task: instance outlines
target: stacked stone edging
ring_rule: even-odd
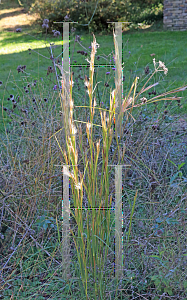
[[[176,30],[180,30],[181,31],[187,30],[187,0],[164,0],[164,14],[163,12],[164,18],[163,16],[164,29]]]

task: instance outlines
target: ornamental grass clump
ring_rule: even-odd
[[[111,100],[108,129],[106,126],[106,112],[100,112],[102,121],[103,141],[104,146],[102,152],[103,161],[101,181],[101,186],[98,185],[98,159],[100,151],[100,140],[96,142],[94,140],[93,121],[96,104],[96,98],[93,99],[93,87],[94,61],[97,43],[94,35],[91,55],[89,81],[85,75],[85,84],[89,98],[90,122],[86,123],[87,143],[87,150],[83,148],[83,137],[80,125],[79,139],[80,143],[79,146],[85,168],[85,180],[78,168],[78,153],[76,147],[76,139],[75,135],[77,131],[73,122],[73,109],[72,88],[73,82],[71,76],[70,89],[70,98],[69,129],[69,135],[66,142],[67,146],[67,152],[63,152],[67,165],[73,165],[73,172],[69,174],[72,181],[72,186],[74,205],[76,213],[72,213],[78,227],[78,235],[76,240],[73,231],[72,232],[77,252],[81,275],[82,282],[84,286],[86,297],[89,297],[88,288],[88,279],[94,287],[94,295],[104,297],[107,280],[106,276],[108,272],[104,271],[104,266],[108,253],[108,248],[103,245],[109,245],[110,229],[110,212],[109,207],[111,204],[111,196],[109,204],[109,183],[107,166],[108,164],[108,154],[112,138],[112,113],[114,109],[114,96]],[[83,185],[85,189],[87,197],[87,209],[86,216],[87,224],[85,233],[83,227],[83,215],[85,215],[83,204]]]

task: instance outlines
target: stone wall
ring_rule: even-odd
[[[178,30],[182,31],[187,30],[187,0],[164,0],[164,10],[163,15],[164,15],[163,19],[164,29],[174,30]]]

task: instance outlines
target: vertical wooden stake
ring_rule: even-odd
[[[122,165],[119,165],[115,166],[115,275],[117,279],[121,279],[123,272],[122,252]]]
[[[122,115],[120,114],[121,110],[122,102],[122,23],[118,22],[115,22],[115,36],[116,34],[115,43],[115,85],[116,91],[115,95],[116,95],[115,99],[115,103],[117,103],[116,110],[115,108],[116,116],[115,114],[116,126],[116,137],[120,137],[122,133]],[[120,119],[119,117],[120,115]]]
[[[65,78],[64,87],[67,91],[67,99],[65,99],[63,100],[67,102],[65,104],[66,106],[66,112],[67,116],[65,116],[64,120],[68,120],[69,115],[70,89],[70,64],[69,45],[69,22],[63,22],[63,63],[63,74]],[[66,134],[69,135],[69,130],[68,123],[63,125],[67,126],[66,127]]]
[[[69,243],[70,235],[70,221],[69,223],[70,215],[70,211],[69,192],[69,174],[68,176],[69,170],[69,166],[65,165],[63,167],[63,190],[62,209],[62,214],[63,224],[62,228],[63,242],[63,254],[62,252],[63,260],[63,264],[64,276],[66,280],[67,278],[68,273],[70,276],[70,241]]]

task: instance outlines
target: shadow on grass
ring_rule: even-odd
[[[12,17],[20,15],[20,13],[26,13],[25,9],[17,8],[18,9],[11,12],[3,13],[0,15],[0,20],[2,20],[4,18]]]

